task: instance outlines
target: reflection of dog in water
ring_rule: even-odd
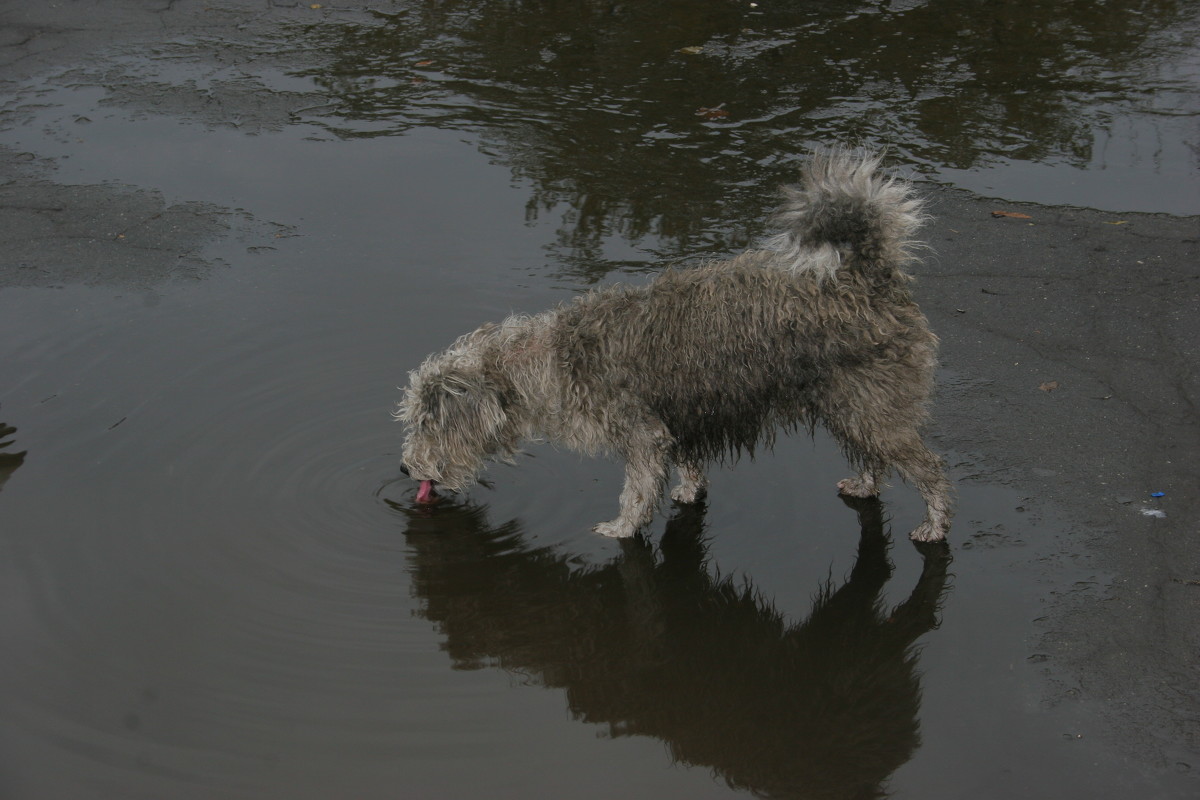
[[[25,451],[15,453],[5,452],[6,447],[11,444],[12,439],[5,441],[5,438],[15,433],[17,429],[0,421],[0,488],[2,488],[9,478],[23,463],[26,455]]]
[[[588,570],[550,548],[529,546],[515,523],[491,528],[478,508],[447,502],[435,519],[403,504],[395,507],[410,518],[405,536],[412,550],[413,584],[424,617],[436,623],[445,637],[445,648],[457,668],[499,667],[546,686],[563,689],[573,715],[582,721],[606,726],[611,735],[649,735],[665,742],[675,761],[711,768],[732,786],[772,797],[877,798],[890,775],[911,758],[919,744],[920,685],[913,643],[937,624],[938,607],[947,585],[948,547],[944,542],[916,544],[924,559],[922,574],[906,600],[889,612],[883,605],[883,590],[892,572],[879,501],[847,499],[858,512],[861,531],[857,559],[845,584],[822,588],[803,622],[789,622],[746,583],[712,577],[702,537],[703,504],[680,506],[662,538],[657,555],[642,537],[622,541],[622,555],[612,563]]]
[[[537,316],[515,316],[469,333],[413,371],[397,416],[408,428],[402,455],[406,471],[421,482],[418,501],[430,501],[435,482],[456,490],[471,484],[487,457],[511,458],[522,439],[546,438],[583,452],[608,451],[627,462],[618,518],[595,527],[607,536],[628,537],[652,518],[673,463],[681,476],[670,497],[692,503],[706,490],[705,464],[770,442],[778,429],[825,424],[860,473],[838,483],[845,496],[871,497],[891,467],[916,486],[926,503],[925,519],[910,535],[920,541],[943,540],[950,524],[949,486],[939,461],[919,437],[933,380],[937,341],[908,289],[911,236],[923,218],[909,186],[878,174],[879,159],[838,152],[813,157],[804,168],[802,187],[790,188],[776,219],[782,230],[766,250],[747,252],[729,261],[665,272],[648,286],[614,286]]]

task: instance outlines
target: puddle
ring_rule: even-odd
[[[650,4],[600,12],[568,3],[534,15],[461,2],[291,29],[212,68],[199,39],[42,76],[15,89],[0,124],[11,174],[104,211],[75,238],[102,238],[121,216],[163,220],[150,247],[132,235],[76,250],[29,248],[29,264],[73,268],[0,290],[0,603],[6,655],[0,667],[6,793],[14,797],[514,797],[945,796],[1137,796],[1170,780],[1112,755],[1101,722],[1039,645],[1054,596],[1100,597],[1110,578],[1072,557],[1061,522],[1032,513],[1029,499],[975,477],[980,458],[950,455],[961,483],[951,562],[904,539],[921,512],[919,497],[903,485],[885,491],[882,508],[849,509],[832,490],[847,468],[827,437],[786,439],[759,461],[715,472],[706,508],[666,510],[641,541],[621,543],[590,534],[590,525],[613,515],[619,466],[537,446],[517,466],[492,469],[488,485],[421,513],[397,467],[401,430],[389,419],[408,368],[478,323],[562,302],[612,272],[642,273],[666,258],[735,250],[759,234],[771,191],[803,144],[845,135],[892,145],[900,163],[964,185],[1029,168],[1036,175],[1005,188],[1026,201],[1056,196],[1070,175],[1085,174],[1090,205],[1195,212],[1178,176],[1194,133],[1155,104],[1175,84],[1106,93],[1163,75],[1194,83],[1186,4],[1162,3],[1150,12],[1111,2],[1105,15],[1036,3],[967,20],[957,4],[808,4],[794,11]],[[1102,166],[1162,187],[1127,200],[1096,177]],[[29,225],[69,207],[55,194]],[[141,246],[134,271],[112,247]],[[1036,29],[1028,51],[996,50]],[[47,248],[71,238],[48,227]],[[1166,144],[1145,157],[1145,136]]]
[[[907,540],[892,544],[890,581],[877,524],[869,533],[869,564],[858,555],[863,528],[831,489],[846,467],[828,439],[787,438],[768,457],[715,473],[707,512],[656,521],[648,545],[627,546],[589,533],[591,523],[610,517],[620,482],[619,466],[538,447],[516,467],[497,467],[486,486],[425,516],[411,511],[412,486],[397,473],[400,429],[388,418],[407,368],[479,320],[546,306],[571,292],[529,278],[517,265],[537,262],[543,237],[507,223],[520,218],[523,192],[465,142],[426,134],[369,146],[490,189],[469,202],[486,242],[455,241],[453,267],[420,279],[414,265],[443,263],[446,238],[419,211],[462,204],[455,177],[399,204],[375,208],[351,230],[386,230],[337,261],[346,239],[285,238],[268,252],[211,274],[200,285],[159,285],[152,306],[136,290],[117,298],[107,288],[10,289],[0,294],[5,364],[18,377],[0,399],[11,433],[3,495],[6,632],[5,701],[27,795],[80,792],[184,796],[202,786],[229,796],[316,796],[350,788],[357,797],[392,796],[396,786],[454,796],[487,790],[505,796],[551,793],[571,781],[580,796],[609,796],[617,783],[632,797],[786,791],[795,781],[926,794],[947,779],[991,781],[995,797],[1011,796],[1029,776],[1102,788],[1121,778],[1091,764],[1090,741],[1076,739],[1075,711],[1042,709],[1034,626],[1046,586],[1080,568],[1054,562],[1054,523],[1029,519],[1012,491],[964,484],[948,593]],[[743,704],[767,708],[774,686],[791,687],[777,708],[775,750],[722,744],[721,730],[752,726]],[[839,658],[848,670],[889,670],[879,702],[900,709],[872,719],[869,692],[828,707]],[[848,586],[854,597],[844,640],[811,645],[815,595]],[[900,486],[884,495],[889,530],[908,531],[922,511],[916,494]],[[894,636],[887,620],[917,592],[920,611]],[[890,755],[863,767],[856,736],[873,742]],[[282,159],[311,143],[275,139]],[[351,200],[326,191],[329,208]],[[859,592],[855,569],[873,575]],[[312,227],[338,228],[338,215]]]

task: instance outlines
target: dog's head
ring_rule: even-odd
[[[489,373],[477,353],[464,353],[453,348],[443,354],[432,357],[410,375],[410,381],[395,417],[404,423],[407,433],[402,452],[403,467],[410,476],[422,482],[422,495],[427,497],[431,481],[453,490],[460,490],[472,484],[487,458],[512,456],[517,442],[508,411],[511,393],[502,375]]]

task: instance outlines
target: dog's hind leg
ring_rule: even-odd
[[[671,438],[664,426],[657,422],[629,431],[623,451],[626,459],[624,486],[620,496],[620,514],[617,519],[596,525],[593,530],[603,535],[621,538],[633,536],[637,530],[651,520],[657,508],[668,477],[668,455]]]
[[[838,413],[825,416],[827,427],[852,460],[863,467],[859,476],[842,480],[837,486],[842,494],[861,497],[878,493],[878,483],[892,466],[921,493],[926,506],[926,514],[922,523],[910,533],[910,538],[917,541],[935,541],[944,539],[949,529],[951,512],[950,485],[943,471],[941,460],[924,445],[911,415],[901,413],[906,405],[898,401],[881,407],[890,409],[889,413],[879,414],[881,405],[867,406],[869,413],[859,413],[854,405],[846,402],[838,406]]]
[[[700,466],[692,464],[678,464],[678,470],[680,479],[678,484],[672,489],[670,495],[673,500],[680,503],[694,503],[706,494],[707,486],[707,479],[704,469]]]
[[[902,428],[898,430],[889,430],[885,436],[860,440],[850,449],[861,454],[867,467],[858,478],[846,479],[837,484],[843,495],[870,489],[877,493],[877,481],[889,465],[895,468],[903,478],[919,491],[927,507],[924,521],[908,535],[915,541],[939,541],[944,539],[949,529],[951,512],[950,485],[944,473],[941,460],[927,448],[914,428]]]
[[[944,540],[949,529],[952,508],[950,484],[945,475],[941,460],[924,446],[917,434],[913,431],[910,443],[893,463],[902,476],[917,488],[926,504],[925,520],[909,534],[911,540],[924,542]]]

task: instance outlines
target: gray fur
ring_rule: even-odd
[[[804,167],[802,187],[789,187],[775,221],[782,230],[764,249],[690,269],[669,269],[647,286],[608,286],[536,316],[515,316],[469,333],[413,371],[397,416],[408,427],[402,458],[411,476],[457,490],[470,485],[487,458],[510,459],[523,439],[548,439],[585,453],[612,452],[627,462],[618,518],[594,528],[607,536],[630,536],[653,517],[673,463],[681,474],[671,498],[691,503],[705,492],[704,466],[770,445],[777,431],[824,424],[860,474],[837,484],[841,493],[872,496],[890,468],[915,485],[926,502],[926,517],[910,536],[922,541],[943,539],[950,526],[950,488],[939,460],[921,441],[936,363],[937,340],[912,298],[905,265],[913,260],[911,236],[925,219],[910,186],[878,174],[879,159],[836,151],[813,156]]]

